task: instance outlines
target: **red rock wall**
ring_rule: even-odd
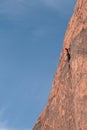
[[[55,75],[52,87],[52,90],[49,97],[48,102],[45,108],[41,114],[40,114],[39,118],[36,123],[33,129],[34,130],[87,130],[87,0],[77,0],[77,1],[74,13],[69,23],[65,36],[64,43],[60,58],[59,64],[57,69]],[[68,63],[66,57],[67,58],[64,53],[65,53],[65,47],[70,48],[70,52],[71,58],[69,62]]]

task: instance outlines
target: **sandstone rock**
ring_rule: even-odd
[[[67,31],[65,36],[64,43],[57,70],[56,71],[52,87],[52,90],[49,97],[48,102],[42,113],[40,114],[39,118],[36,123],[33,129],[34,130],[87,130],[87,0],[77,0],[75,10],[71,19],[69,23]],[[65,47],[70,48],[70,52],[71,58],[69,62],[65,61],[66,56],[64,55]]]

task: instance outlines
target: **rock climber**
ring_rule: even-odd
[[[71,49],[65,48],[66,52],[67,60],[69,63],[70,59],[70,54],[69,50]]]

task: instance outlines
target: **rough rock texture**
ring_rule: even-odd
[[[64,41],[63,49],[61,54],[59,64],[56,73],[54,77],[53,85],[52,86],[52,90],[49,97],[48,102],[45,108],[41,114],[34,127],[33,130],[87,130],[87,0],[77,0],[77,1],[74,13],[69,23],[66,33]],[[70,50],[71,58],[69,62],[67,62],[64,49],[65,47],[70,48]]]

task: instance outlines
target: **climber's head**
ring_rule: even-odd
[[[68,50],[68,48],[65,48],[65,50]]]

